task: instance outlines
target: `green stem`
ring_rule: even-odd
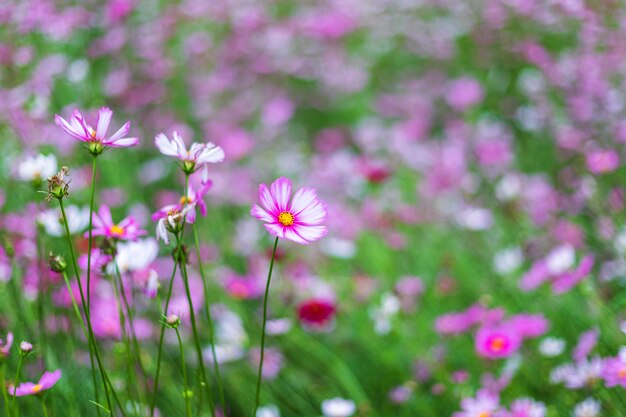
[[[210,306],[209,302],[207,284],[203,266],[202,264],[198,236],[195,222],[192,226],[195,242],[195,247],[197,256],[198,266],[202,280],[205,297],[205,314],[206,314],[209,327],[209,339],[212,353],[214,370],[218,386],[220,398],[220,403],[222,406],[224,412],[226,412],[226,405],[223,386],[215,349],[214,338],[214,327],[212,317],[210,311]]]
[[[176,333],[179,344],[180,353],[181,357],[181,363],[183,375],[184,391],[183,395],[185,400],[185,404],[187,417],[191,417],[192,414],[191,409],[191,404],[190,397],[191,393],[189,389],[187,374],[186,364],[184,352],[184,348],[180,334],[178,328],[175,328]]]
[[[125,291],[121,273],[117,264],[117,262],[114,262],[115,270],[118,281],[123,304],[124,308],[125,308],[128,319],[130,334],[130,340],[135,351],[135,359],[139,368],[141,376],[144,382],[145,392],[147,395],[148,390],[146,374],[141,359],[141,353],[140,346],[137,339],[134,324],[133,314]]]
[[[210,411],[212,416],[215,417],[215,409],[208,382],[205,369],[203,356],[197,329],[195,314],[189,284],[188,276],[185,261],[184,259],[179,259],[179,262],[183,278],[187,298],[189,306],[190,319],[192,327],[194,342],[199,363],[201,380],[206,392],[208,399]],[[178,234],[176,237],[178,245],[181,247],[182,243]]]
[[[48,413],[46,404],[44,399],[42,399],[42,405],[43,417],[48,417]]]
[[[261,340],[260,362],[258,370],[256,391],[255,408],[252,416],[255,417],[259,406],[260,390],[262,375],[262,370],[264,358],[265,338],[265,333],[267,317],[267,304],[270,284],[274,263],[279,237],[276,237],[272,253],[264,297],[263,308],[263,316]]]
[[[45,358],[47,355],[48,347],[45,322],[45,315],[44,294],[47,292],[45,287],[44,278],[45,273],[43,264],[44,260],[43,247],[41,240],[41,226],[37,225],[36,237],[37,259],[39,270],[39,281],[37,301],[39,324],[39,336],[41,341],[42,349],[44,353],[41,358],[42,360],[42,367],[45,368]]]
[[[9,402],[9,398],[8,395],[5,375],[6,369],[6,362],[3,362],[1,367],[0,368],[0,388],[2,391],[4,403],[5,413],[6,417],[10,416]],[[3,361],[5,360],[3,357]]]
[[[14,379],[14,386],[12,396],[13,396],[12,401],[12,408],[14,415],[14,417],[18,417],[19,415],[19,410],[16,406],[16,394],[17,388],[19,384],[19,378],[23,364],[24,356],[20,354],[20,358],[15,378]]]
[[[157,367],[155,376],[152,400],[150,413],[150,417],[154,417],[155,407],[159,384],[159,379],[161,366],[162,354],[164,338],[164,334],[166,325],[163,322],[161,329],[159,341],[158,353],[157,358]],[[169,283],[167,295],[165,304],[163,312],[163,316],[166,316],[171,298],[174,280],[176,272],[178,265],[175,260],[174,266],[171,277]],[[177,257],[180,254],[180,250],[179,248]]]
[[[92,364],[92,372],[94,383],[94,387],[96,402],[99,402],[98,397],[98,393],[96,381],[96,370],[93,364],[93,356],[95,356],[97,361],[103,383],[105,394],[107,400],[108,410],[111,417],[113,417],[113,412],[107,382],[106,372],[102,364],[91,324],[89,309],[86,303],[81,281],[80,274],[75,251],[73,245],[67,217],[65,211],[62,198],[59,201],[65,230],[74,269],[81,298],[83,309],[87,323],[89,347]],[[100,414],[98,410],[98,415]]]
[[[97,166],[97,156],[93,154],[92,163],[92,177],[90,193],[90,207],[88,235],[88,251],[87,255],[88,259],[87,268],[87,309],[90,309],[91,297],[91,272],[92,238],[93,213],[94,209],[95,191],[96,170]]]

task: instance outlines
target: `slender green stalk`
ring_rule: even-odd
[[[97,166],[97,156],[93,154],[92,163],[92,177],[90,193],[90,211],[89,218],[88,241],[88,251],[87,255],[88,259],[87,268],[87,309],[90,309],[91,301],[91,272],[92,238],[93,213],[94,209],[95,191],[96,170]]]
[[[43,417],[48,417],[49,415],[47,409],[46,402],[45,404],[45,399],[42,398],[42,405]]]
[[[14,417],[19,417],[19,410],[16,406],[16,394],[17,388],[19,384],[19,378],[23,364],[24,358],[24,356],[20,354],[20,359],[18,363],[18,366],[14,380],[14,386],[12,396],[13,396],[12,401],[12,408],[14,415]]]
[[[76,255],[73,245],[70,230],[69,232],[68,220],[65,212],[62,197],[59,202],[66,234],[70,251],[73,266],[76,277],[82,304],[87,324],[90,356],[92,363],[92,371],[94,382],[94,387],[96,402],[99,402],[97,385],[95,381],[96,377],[96,370],[93,364],[93,355],[95,356],[97,361],[103,383],[109,414],[113,417],[113,412],[107,382],[108,379],[100,358],[91,323],[89,308],[86,303],[85,297],[80,278],[80,274],[77,262]]]
[[[133,315],[124,287],[121,273],[116,261],[113,262],[115,269],[116,275],[124,308],[125,308],[128,319],[130,337],[128,350],[132,353],[130,342],[131,342],[135,352],[135,359],[139,368],[142,378],[144,382],[145,392],[147,395],[148,390],[146,374],[141,359],[141,352],[135,330]]]
[[[3,362],[1,367],[0,368],[0,388],[2,391],[4,403],[5,414],[7,417],[10,416],[9,401],[6,384],[5,371],[6,373],[6,362]]]
[[[180,334],[180,333],[177,327],[175,329],[177,337],[179,344],[180,353],[181,357],[181,363],[183,375],[184,391],[183,395],[185,400],[186,413],[187,417],[191,417],[192,413],[191,408],[191,403],[190,399],[191,393],[189,389],[187,374],[186,363],[185,359],[184,348]]]
[[[205,297],[205,312],[209,327],[209,339],[212,353],[214,370],[218,386],[220,398],[220,403],[224,411],[226,410],[226,405],[223,386],[216,354],[214,340],[214,327],[212,317],[210,311],[210,306],[206,279],[201,259],[198,235],[195,223],[192,226],[198,263],[198,267],[201,275]]]
[[[157,367],[154,382],[152,401],[150,411],[150,417],[154,417],[154,414],[159,384],[159,380],[161,365],[165,328],[167,326],[163,322],[161,329],[159,341],[158,353],[157,358]],[[172,294],[173,284],[178,264],[175,260],[174,266],[171,277],[169,283],[163,314],[164,316],[168,314],[167,313]],[[180,254],[180,248],[179,250],[179,256]]]
[[[256,395],[254,412],[251,416],[255,417],[259,406],[260,390],[264,357],[265,339],[266,324],[267,318],[267,304],[270,284],[274,263],[279,237],[276,237],[272,253],[264,297],[263,308],[263,317],[261,339],[261,344],[260,359],[257,378]]]
[[[41,358],[43,368],[45,368],[45,359],[49,348],[47,340],[45,321],[45,307],[44,302],[45,300],[44,296],[47,292],[45,287],[44,278],[45,273],[43,264],[44,260],[43,247],[41,240],[41,226],[37,225],[36,236],[37,262],[39,271],[39,278],[37,300],[37,304],[39,328],[39,334],[40,342],[43,348],[43,354]]]
[[[190,290],[186,265],[184,259],[179,259],[179,262],[183,278],[184,285],[189,307],[190,318],[196,351],[198,358],[201,380],[207,394],[211,415],[215,417],[215,408],[211,394],[206,374],[200,341],[198,334],[194,308]],[[176,236],[178,246],[182,245],[179,235]]]

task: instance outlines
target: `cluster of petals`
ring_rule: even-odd
[[[16,387],[10,386],[7,388],[10,395],[18,397],[38,394],[53,387],[58,381],[61,378],[62,374],[61,370],[56,370],[52,372],[45,372],[37,383],[29,382],[25,382]]]
[[[188,150],[186,146],[179,134],[175,131],[172,136],[171,141],[166,135],[161,133],[155,137],[155,144],[161,153],[168,156],[172,156],[178,159],[184,163],[183,169],[190,172],[195,172],[199,167],[204,167],[203,176],[203,180],[207,180],[207,164],[212,163],[219,163],[224,160],[225,154],[222,148],[210,142],[206,143],[200,143],[194,142]]]
[[[112,135],[107,138],[107,132],[112,119],[113,113],[108,107],[102,107],[98,113],[98,117],[95,128],[88,124],[83,116],[78,110],[74,110],[69,122],[60,116],[55,114],[55,123],[71,136],[83,142],[99,144],[105,147],[130,147],[138,144],[139,139],[135,137],[126,137],[130,129],[130,121],[128,121],[118,130]]]
[[[250,211],[252,216],[266,223],[265,227],[269,233],[277,237],[287,239],[305,245],[320,239],[327,234],[327,228],[323,223],[327,220],[328,212],[326,204],[318,199],[316,190],[312,188],[301,188],[292,196],[292,183],[289,179],[282,177],[274,181],[269,189],[264,183],[259,186],[259,197],[261,206],[255,204]]]
[[[92,235],[95,236],[105,236],[103,237],[119,240],[136,240],[141,236],[146,235],[147,231],[140,229],[139,225],[134,217],[130,216],[117,223],[114,222],[112,218],[111,212],[108,206],[102,205],[96,213],[94,213]],[[88,236],[88,231],[85,235]]]

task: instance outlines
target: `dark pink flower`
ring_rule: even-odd
[[[301,188],[291,198],[292,184],[289,179],[282,177],[273,182],[270,189],[263,183],[259,188],[259,198],[263,208],[258,205],[253,206],[250,213],[254,217],[267,223],[265,227],[269,233],[275,236],[288,239],[300,244],[307,245],[312,242],[320,239],[327,234],[327,228],[322,224],[327,220],[328,212],[326,204],[318,199],[315,189],[311,188]]]
[[[299,304],[297,308],[297,314],[300,321],[306,328],[313,330],[324,330],[331,326],[336,313],[336,308],[333,302],[323,299],[317,299],[313,298],[305,301]]]
[[[475,339],[475,348],[479,355],[489,359],[496,359],[508,357],[517,351],[521,347],[522,337],[518,331],[510,326],[484,326],[478,330]]]
[[[12,386],[8,387],[9,394],[13,396],[13,395],[18,397],[30,395],[35,395],[40,393],[53,387],[58,381],[61,378],[62,374],[61,370],[57,370],[52,372],[44,372],[38,383],[27,382],[20,384],[16,389]]]

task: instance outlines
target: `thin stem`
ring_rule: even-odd
[[[220,403],[225,413],[226,409],[226,405],[223,386],[218,363],[217,358],[214,341],[214,327],[210,309],[206,279],[201,259],[198,235],[195,223],[192,226],[194,235],[196,254],[197,254],[198,266],[202,280],[205,297],[205,314],[206,314],[209,327],[209,340],[212,353],[214,370],[218,386],[220,398]]]
[[[180,334],[178,328],[175,328],[176,333],[179,344],[180,353],[181,357],[181,363],[183,375],[184,391],[183,395],[185,400],[185,404],[187,417],[191,417],[192,414],[190,397],[191,393],[189,389],[187,374],[186,364],[184,352],[184,348]]]
[[[44,300],[45,302],[44,294],[47,292],[45,287],[44,276],[45,273],[43,265],[44,259],[43,248],[41,236],[41,227],[37,224],[36,237],[37,261],[39,277],[37,300],[37,304],[39,324],[39,335],[43,349],[44,355],[41,356],[42,367],[45,368],[45,357],[47,356],[49,345],[48,347],[45,322],[45,309]]]
[[[130,337],[135,351],[137,364],[141,373],[141,376],[144,382],[146,394],[148,391],[146,374],[141,360],[141,355],[140,346],[136,335],[134,323],[133,314],[125,292],[124,286],[121,273],[117,264],[117,262],[114,262],[115,271],[119,284],[120,292],[122,299],[123,305],[126,310],[126,314],[128,318],[128,321],[130,333]]]
[[[150,417],[154,417],[157,393],[158,393],[160,371],[161,367],[161,363],[165,329],[166,325],[163,322],[161,329],[159,341],[158,353],[157,358],[157,366],[154,383],[152,403],[151,404]],[[165,316],[168,310],[173,288],[173,284],[178,264],[179,263],[175,262],[171,277],[169,283],[163,314]],[[177,255],[180,255],[180,248]]]
[[[74,269],[81,298],[83,309],[87,323],[88,335],[88,339],[90,347],[90,356],[93,354],[96,358],[103,383],[109,414],[113,417],[113,412],[107,382],[106,372],[102,364],[91,324],[90,313],[85,298],[80,277],[80,274],[75,252],[72,241],[71,235],[68,224],[68,220],[66,215],[62,199],[59,199],[60,207],[63,219],[64,226]],[[94,382],[94,387],[96,399],[96,402],[99,402],[98,397],[98,393],[95,374],[96,373],[95,366],[93,366],[93,357],[91,357],[92,363],[92,371]]]
[[[252,416],[255,417],[259,406],[260,390],[264,357],[265,339],[265,335],[267,316],[267,304],[270,284],[274,263],[279,237],[276,237],[272,253],[264,297],[263,308],[263,316],[261,340],[261,344],[260,359],[257,378],[255,406],[254,412]]]
[[[42,398],[42,405],[43,417],[48,417],[48,413],[47,408],[45,401],[46,400]]]
[[[9,401],[7,390],[5,374],[6,368],[6,362],[3,362],[1,367],[0,368],[0,388],[2,391],[4,403],[5,413],[6,417],[10,416]]]
[[[197,329],[195,314],[190,290],[186,265],[184,259],[179,259],[179,262],[183,278],[187,298],[189,306],[190,319],[192,327],[194,342],[199,363],[201,379],[207,394],[211,415],[215,417],[215,409],[208,382],[205,369],[203,356]],[[177,243],[180,247],[182,243],[179,236],[177,234]]]
[[[13,397],[12,402],[12,406],[11,408],[13,409],[14,417],[18,417],[19,415],[19,411],[16,406],[16,394],[17,388],[19,384],[19,378],[23,364],[24,356],[20,354],[20,359],[18,363],[18,366],[15,378],[14,379],[14,386],[12,395]]]
[[[87,308],[90,309],[91,299],[91,269],[92,241],[93,217],[95,194],[95,184],[96,176],[97,160],[97,156],[93,154],[92,163],[92,177],[90,193],[90,212],[89,217],[88,240],[88,251],[87,255],[88,259],[87,268]]]

